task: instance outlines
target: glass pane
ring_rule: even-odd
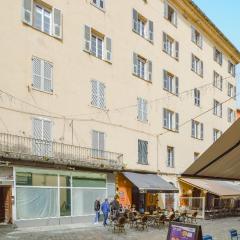
[[[16,175],[16,184],[19,185],[37,186],[57,186],[57,175],[43,174],[27,173],[26,171],[25,173],[17,172]]]
[[[60,215],[63,216],[71,216],[71,189],[63,188],[61,189],[60,190]]]
[[[17,219],[29,219],[40,218],[53,217],[57,217],[57,208],[58,204],[57,189],[53,189],[49,188],[50,189],[42,188],[26,188],[22,187],[24,188],[16,188]]]
[[[105,188],[106,186],[106,181],[105,179],[101,179],[85,178],[77,177],[73,177],[73,178],[72,182],[73,180],[72,186],[75,187],[101,187]]]
[[[102,203],[106,197],[106,190],[92,189],[73,189],[73,216],[77,216],[94,214],[94,202],[96,199],[100,199],[100,203]]]
[[[50,20],[51,16],[49,12],[45,10],[44,13],[44,32],[48,33],[49,35],[50,31]]]
[[[69,176],[60,176],[60,186],[63,187],[70,187],[71,185],[71,177]]]
[[[37,6],[35,7],[34,20],[34,27],[40,30],[42,29],[42,13],[43,15],[42,11],[42,8],[41,8]]]

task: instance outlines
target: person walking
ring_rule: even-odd
[[[113,201],[111,203],[111,207],[112,215],[113,215],[115,219],[117,219],[119,215],[120,204],[119,203],[118,198],[119,197],[115,196]]]
[[[94,203],[95,218],[94,223],[94,224],[98,224],[100,215],[100,203],[99,199],[96,199]]]
[[[108,215],[110,211],[110,205],[107,198],[106,198],[104,202],[102,203],[101,208],[101,209],[103,213],[104,218],[103,225],[106,226],[107,224]]]

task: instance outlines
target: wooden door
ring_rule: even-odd
[[[4,206],[5,210],[5,222],[8,223],[12,223],[12,203],[11,201],[12,191],[11,187],[5,187],[5,205],[4,203],[5,207]]]
[[[5,220],[5,206],[4,201],[5,203],[4,198],[4,187],[0,187],[0,222],[4,222]]]

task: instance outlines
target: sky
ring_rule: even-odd
[[[240,52],[240,0],[193,0],[198,6],[212,21],[224,34],[238,49]],[[240,73],[240,65],[238,65],[237,70],[237,74],[239,77]],[[240,81],[238,81],[238,94],[240,91]],[[238,97],[238,107],[240,107],[240,97]],[[240,80],[240,77],[236,78]]]

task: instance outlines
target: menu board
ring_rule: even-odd
[[[167,240],[198,240],[202,239],[202,235],[201,226],[197,225],[181,223],[177,222],[171,222],[169,226]]]

